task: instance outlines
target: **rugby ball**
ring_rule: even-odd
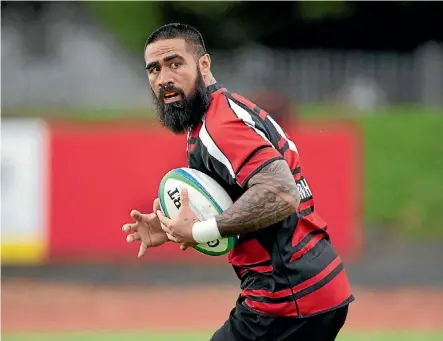
[[[178,213],[181,207],[180,196],[180,192],[181,188],[187,188],[191,208],[200,221],[209,219],[221,213],[231,206],[233,202],[230,197],[221,185],[208,175],[197,170],[189,168],[178,168],[170,171],[164,176],[160,183],[158,195],[162,212],[168,218],[173,219]],[[233,247],[237,237],[229,237],[194,246],[194,249],[201,253],[212,256],[219,256],[228,253]]]

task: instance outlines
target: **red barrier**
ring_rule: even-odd
[[[313,193],[317,211],[322,215],[328,225],[328,231],[334,246],[345,261],[351,261],[356,259],[361,251],[363,239],[362,233],[363,213],[363,152],[362,137],[360,131],[356,125],[350,122],[337,122],[333,123],[320,121],[313,124],[304,124],[297,130],[291,131],[291,136],[296,142],[300,154],[302,170]]]
[[[143,124],[137,127],[123,126],[53,126],[51,141],[51,192],[50,261],[93,261],[115,261],[136,259],[137,245],[128,245],[125,241],[125,235],[121,230],[122,224],[130,221],[129,212],[133,209],[150,212],[157,193],[158,185],[163,175],[172,168],[186,166],[185,137],[174,135],[154,125]],[[358,173],[356,156],[360,153],[356,131],[348,126],[323,127],[321,132],[318,125],[302,127],[301,132],[292,135],[300,150],[303,169],[315,196],[318,209],[328,222],[333,242],[345,258],[352,256],[359,250],[360,230],[357,209],[360,195],[356,196],[355,177]],[[148,261],[200,262],[215,261],[226,262],[226,257],[208,257],[191,250],[181,251],[178,245],[173,243],[151,250],[143,260]]]

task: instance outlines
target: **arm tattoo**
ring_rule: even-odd
[[[294,213],[299,205],[300,197],[292,174],[287,164],[284,160],[276,160],[263,168],[249,180],[247,185],[248,189],[232,206],[216,218],[219,230],[222,237],[226,237],[255,231],[267,227],[284,219]]]

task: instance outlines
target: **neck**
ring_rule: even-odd
[[[208,86],[212,85],[216,83],[216,80],[212,74],[213,73],[209,73],[204,79],[205,85]]]

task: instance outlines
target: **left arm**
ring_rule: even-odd
[[[295,212],[300,202],[300,197],[294,180],[291,172],[287,164],[284,160],[276,160],[264,167],[246,183],[247,191],[228,209],[221,214],[215,217],[220,234],[223,237],[233,236],[244,233],[256,231],[281,221]]]

